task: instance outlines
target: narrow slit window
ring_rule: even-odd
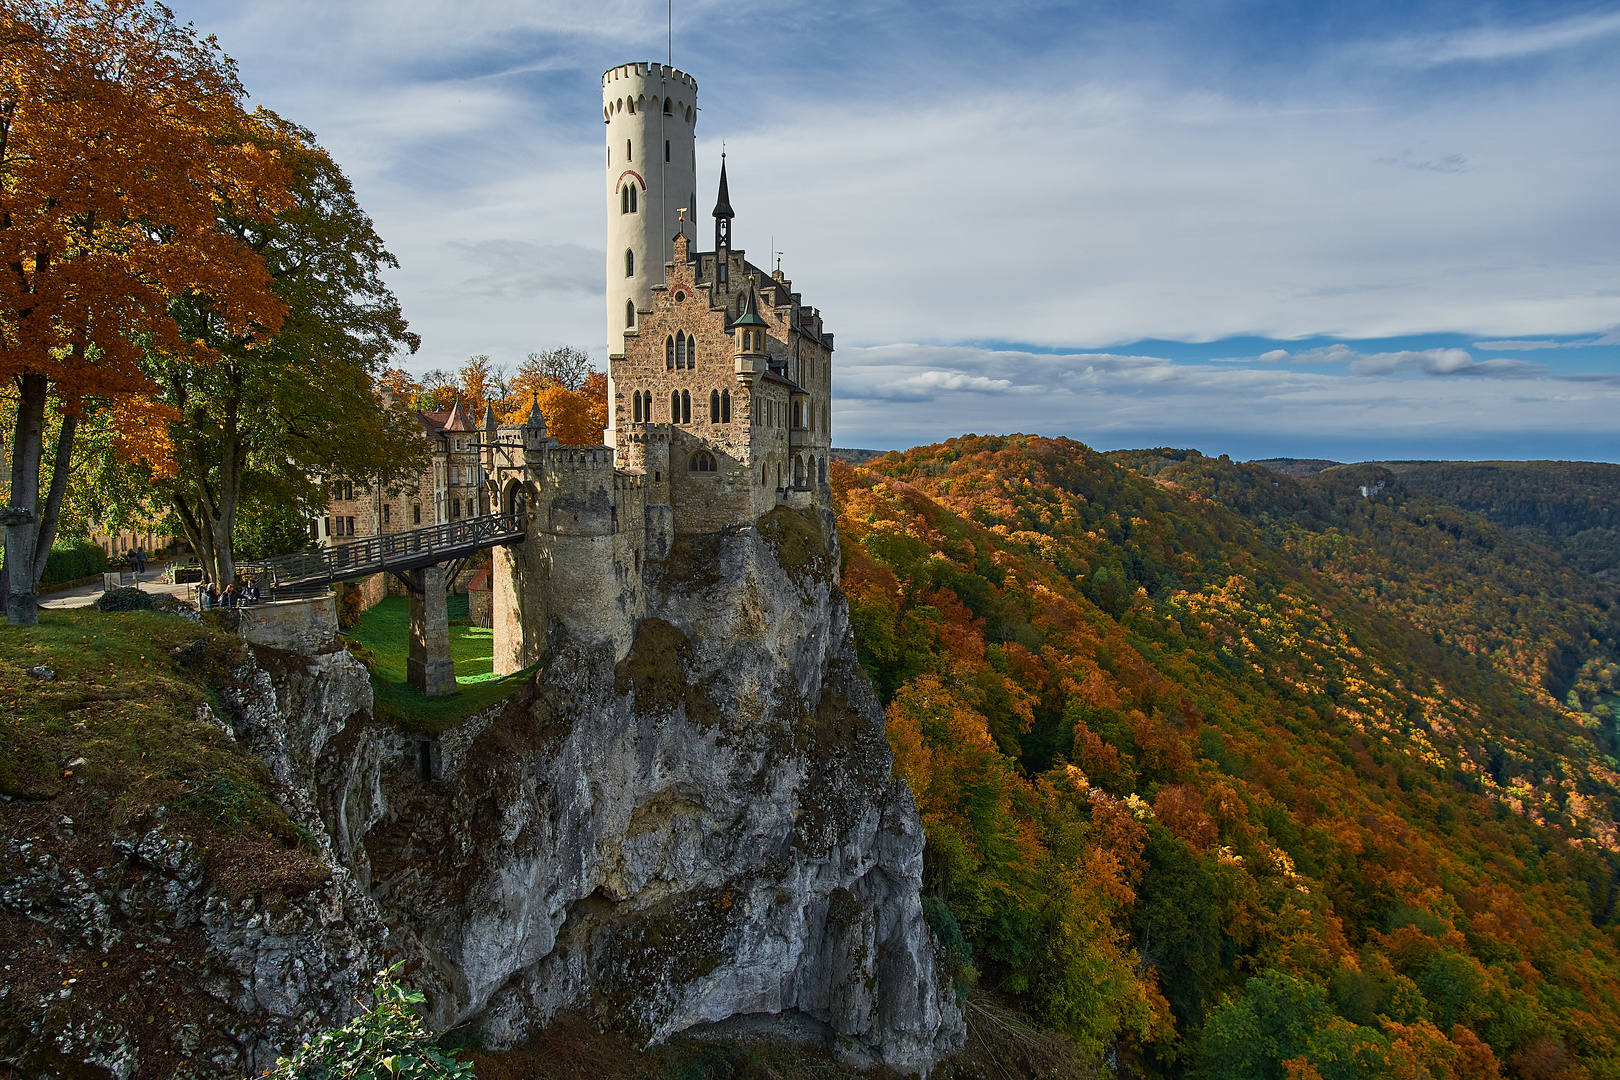
[[[680,395],[679,391],[671,391],[671,411],[670,424],[680,424]]]
[[[720,423],[721,408],[719,390],[712,390],[710,399],[709,420],[711,424]]]
[[[731,421],[731,397],[728,389],[721,392],[721,411],[722,413],[721,422],[729,424]]]
[[[635,308],[633,300],[627,300],[626,307],[626,319],[625,324],[627,329],[635,327]]]
[[[633,249],[627,249],[625,253],[625,276],[628,278],[634,276],[634,254]]]
[[[666,338],[666,370],[672,370],[675,368],[675,338],[672,336]]]
[[[681,403],[681,423],[686,424],[691,424],[691,405],[690,396],[688,391],[681,391],[680,395]]]
[[[666,163],[671,162],[671,149],[670,140],[665,140],[664,147],[665,157],[664,159]]]
[[[627,139],[626,146],[626,161],[633,161],[633,149],[631,140]],[[633,105],[632,107],[632,113],[633,111]]]

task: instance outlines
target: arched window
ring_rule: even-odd
[[[412,509],[413,525],[421,525],[421,508],[419,504],[413,504]]]
[[[675,366],[677,370],[683,370],[687,368],[687,340],[684,332],[678,332],[675,341]]]
[[[679,424],[681,412],[680,407],[680,391],[671,391],[671,411],[670,424]]]
[[[694,336],[687,335],[688,369],[695,370],[697,357],[696,346],[696,340]]]
[[[827,459],[824,457],[819,460],[818,466],[819,470],[819,483],[823,485],[827,484]]]
[[[731,400],[729,389],[721,391],[721,423],[731,423]]]
[[[628,185],[629,191],[629,210],[632,214],[638,212],[638,188],[633,182]]]
[[[634,276],[634,253],[632,249],[627,249],[625,253],[625,276],[628,278]]]
[[[689,471],[696,473],[717,473],[717,463],[713,454],[705,450],[699,450],[689,456]]]
[[[627,214],[631,211],[629,202],[632,185],[626,184],[621,187],[621,214]]]
[[[721,423],[721,408],[720,395],[718,390],[712,390],[710,399],[709,420],[711,424],[717,423]]]
[[[640,390],[633,393],[633,422],[640,423],[644,421],[643,409],[642,396]]]
[[[663,105],[663,114],[667,116],[672,116],[673,114],[672,99],[666,98]]]
[[[626,301],[626,313],[625,324],[626,328],[634,328],[635,324],[635,307],[633,299]]]
[[[675,351],[676,349],[674,336],[666,337],[666,370],[673,370],[675,366]]]
[[[681,406],[681,424],[691,424],[691,404],[689,392],[684,390],[680,392]]]

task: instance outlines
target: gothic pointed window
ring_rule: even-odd
[[[699,450],[689,456],[689,471],[696,473],[717,473],[717,462],[713,454],[705,450]]]
[[[697,359],[696,340],[694,336],[688,335],[687,339],[688,361],[688,369],[695,370],[697,366]]]
[[[675,366],[677,370],[683,370],[687,368],[687,341],[684,332],[678,332],[675,341]]]
[[[666,370],[673,370],[675,367],[675,358],[676,348],[674,336],[666,337]]]
[[[633,300],[627,300],[626,305],[626,312],[625,325],[627,329],[635,327],[635,306]]]
[[[681,423],[686,424],[691,424],[691,406],[690,395],[688,391],[680,391],[681,407]]]
[[[668,98],[665,98],[663,106],[663,114],[667,116],[673,116],[672,100]]]
[[[633,395],[633,421],[639,423],[643,421],[643,416],[642,397],[640,391],[635,391]]]
[[[634,276],[634,254],[633,249],[627,249],[625,253],[625,276],[628,278]]]
[[[721,423],[721,407],[719,390],[712,390],[710,399],[709,418],[710,424]]]
[[[721,423],[731,423],[731,397],[728,389],[721,392]]]
[[[629,209],[632,214],[638,212],[638,188],[633,182],[628,185],[629,191]]]
[[[670,424],[680,424],[680,391],[671,391],[671,411]]]

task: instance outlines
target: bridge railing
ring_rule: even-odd
[[[334,580],[387,570],[405,563],[417,567],[439,561],[434,555],[447,559],[462,556],[479,549],[507,543],[524,535],[526,522],[524,514],[504,514],[471,518],[424,528],[369,537],[349,543],[242,564],[237,567],[244,575],[269,576],[276,585],[301,581]]]

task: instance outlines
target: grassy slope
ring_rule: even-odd
[[[1332,1005],[1309,1022],[1334,1038],[1362,1039],[1390,1062],[1475,1054],[1483,1037],[1503,1066],[1522,1075],[1613,1075],[1620,965],[1614,942],[1615,861],[1600,827],[1613,820],[1616,776],[1579,718],[1554,708],[1533,664],[1492,662],[1445,633],[1484,565],[1500,571],[1485,592],[1548,641],[1578,633],[1585,650],[1613,650],[1601,606],[1556,595],[1578,579],[1524,565],[1499,533],[1459,543],[1455,523],[1372,509],[1373,520],[1328,522],[1329,501],[1289,479],[1192,455],[1099,455],[1064,439],[960,439],[837,472],[847,576],[862,653],[891,709],[891,736],[921,743],[895,747],[930,821],[930,891],[946,896],[972,939],[983,980],[1015,991],[1038,1015],[1117,1046],[1137,1067],[1176,1074],[1200,1063],[1202,1031],[1243,1018],[1247,978],[1273,973]],[[1076,990],[1073,1002],[1053,1002],[1040,985],[1063,973],[1050,906],[1107,908],[1051,861],[1066,850],[1122,868],[1103,888],[1131,900],[1090,932],[1128,937],[1120,957],[1157,955],[1149,978],[1172,1005],[1175,1032],[1132,1020],[1127,997]],[[1142,796],[1148,858],[1118,839],[1119,827],[1095,793]],[[976,773],[961,764],[975,722],[1027,779],[1008,787],[981,756]],[[1370,576],[1404,582],[1408,604],[1369,602]],[[1082,942],[1066,960],[1107,966],[1107,953]],[[1221,897],[1202,931],[1186,915],[1209,904],[1200,888]],[[1383,574],[1350,574],[1366,558],[1379,558]],[[1024,876],[997,868],[1011,857],[1032,867]],[[1080,764],[1079,789],[1061,770]]]

